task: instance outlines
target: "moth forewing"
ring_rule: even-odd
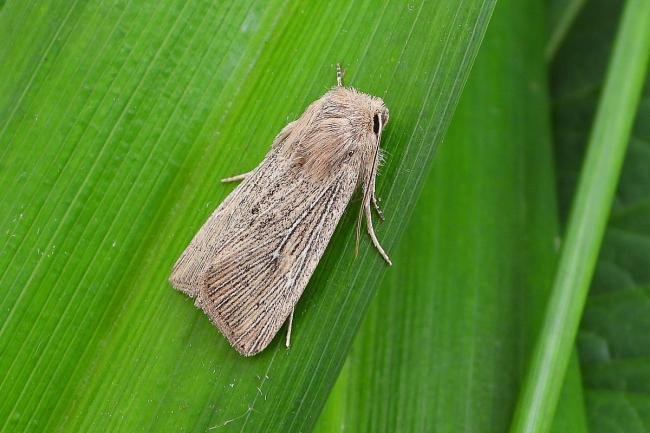
[[[201,307],[222,331],[237,350],[244,355],[253,355],[267,346],[290,314],[301,295],[323,252],[355,188],[356,174],[351,168],[341,170],[338,177],[327,183],[312,181],[308,179],[295,179],[297,187],[294,194],[285,195],[283,200],[278,197],[277,207],[268,211],[269,217],[251,221],[251,229],[241,231],[227,242],[226,251],[217,255],[206,273],[205,285],[199,290],[197,305]],[[266,190],[271,196],[279,196],[282,192]],[[257,235],[251,237],[251,230]]]
[[[266,348],[291,313],[304,290],[357,186],[362,185],[363,195],[361,217],[365,217],[368,231],[375,246],[386,261],[391,263],[374,234],[369,207],[377,202],[374,189],[379,157],[379,138],[389,112],[380,99],[339,85],[309,106],[300,118],[283,129],[264,159],[223,202],[200,229],[175,265],[170,280],[175,287],[196,299],[196,303],[211,319],[237,351],[246,356],[253,355]]]
[[[275,139],[270,151],[258,167],[247,174],[247,178],[235,188],[217,208],[199,230],[174,265],[170,279],[171,284],[176,288],[192,297],[196,296],[199,288],[203,281],[205,272],[218,251],[222,249],[223,238],[231,228],[233,218],[239,218],[243,204],[250,202],[259,189],[260,181],[277,171],[278,148],[291,132],[291,124],[289,124]]]

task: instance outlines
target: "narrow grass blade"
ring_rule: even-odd
[[[547,34],[548,34],[544,52],[546,61],[550,63],[553,59],[558,49],[561,45],[569,30],[585,4],[587,0],[549,0],[547,8],[548,13]]]

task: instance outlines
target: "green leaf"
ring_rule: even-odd
[[[545,73],[542,2],[531,0],[524,2],[499,2],[475,65],[445,141],[440,150],[406,234],[395,257],[395,269],[389,272],[377,296],[322,416],[318,431],[412,432],[507,431],[525,366],[539,324],[552,279],[556,253],[557,225]],[[574,368],[567,379],[563,410],[558,416],[557,432],[586,432],[578,370]]]
[[[579,335],[580,360],[585,384],[590,432],[645,432],[650,422],[650,275],[648,268],[650,261],[650,180],[648,168],[650,164],[650,131],[647,120],[650,116],[650,75],[646,75],[645,84],[614,202],[584,313]],[[559,191],[565,205],[573,193],[587,135],[594,115],[594,102],[601,90],[621,5],[601,0],[593,2],[584,10],[560,51],[554,69],[554,112],[559,171]]]
[[[292,348],[286,351],[280,338],[264,353],[249,360],[238,355],[189,299],[166,283],[172,264],[203,221],[232,188],[219,185],[219,178],[248,170],[260,161],[278,130],[334,84],[334,63],[344,63],[347,84],[383,97],[391,110],[391,121],[383,141],[389,157],[377,188],[384,199],[387,222],[377,232],[390,252],[399,237],[420,190],[433,153],[445,131],[489,19],[494,1],[447,3],[354,1],[314,2],[228,2],[165,0],[132,2],[8,2],[0,13],[0,38],[8,43],[0,45],[0,232],[4,237],[0,257],[0,372],[0,418],[3,431],[200,431],[219,426],[221,431],[309,431],[339,371],[370,298],[386,267],[365,238],[358,258],[354,259],[355,202],[343,220],[296,311]]]

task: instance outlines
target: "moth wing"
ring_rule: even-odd
[[[209,265],[211,259],[215,253],[215,247],[219,244],[219,240],[232,216],[232,209],[231,202],[236,202],[239,196],[245,193],[246,188],[245,184],[240,184],[218,207],[209,217],[177,260],[174,266],[169,280],[173,287],[185,293],[191,297],[195,297],[197,293],[202,280],[202,276]]]
[[[247,178],[234,189],[210,216],[200,229],[175,263],[169,280],[172,286],[190,296],[195,297],[203,280],[203,275],[210,264],[212,259],[220,248],[222,238],[239,214],[238,210],[243,202],[257,189],[261,179],[267,178],[273,173],[277,171],[276,162],[280,149],[295,126],[292,121],[278,134],[273,143],[272,147],[267,156],[257,168],[247,176]]]
[[[296,175],[289,169],[281,176],[289,178],[281,180],[295,184],[291,197],[282,197],[286,189],[276,189],[273,181],[259,193],[260,201],[249,208],[259,213],[239,224],[239,230],[232,230],[221,249],[205,272],[205,280],[199,291],[196,304],[204,310],[237,351],[246,356],[254,355],[268,346],[295,306],[320,259],[339,220],[356,186],[358,170],[351,165],[342,165],[335,178],[314,183],[305,176]]]

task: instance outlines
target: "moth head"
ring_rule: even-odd
[[[358,138],[366,139],[374,137],[379,138],[389,119],[389,113],[388,109],[381,98],[361,92],[353,88],[337,86],[331,89],[323,98],[323,113],[325,117],[337,118],[342,119],[342,125]]]
[[[323,177],[343,164],[356,164],[374,166],[381,156],[379,149],[380,139],[389,117],[388,110],[381,98],[366,94],[351,88],[336,86],[311,105],[296,123],[291,141],[297,146],[294,153],[295,159],[304,169],[314,173],[317,178]]]

